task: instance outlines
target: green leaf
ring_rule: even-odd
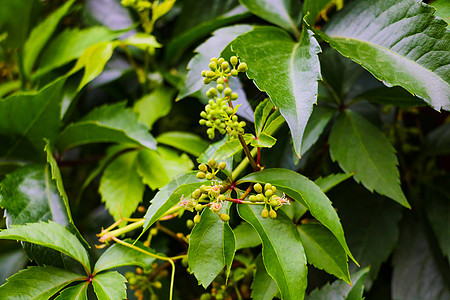
[[[299,231],[301,241],[305,251],[308,262],[312,264],[317,268],[324,270],[329,273],[332,274],[350,284],[351,284],[349,271],[348,269],[347,256],[345,251],[331,232],[327,228],[320,224],[310,223],[312,224],[304,224],[297,227]]]
[[[445,300],[450,298],[450,292],[447,284],[446,273],[448,269],[443,271],[445,260],[439,263],[435,258],[434,250],[426,236],[419,221],[407,215],[402,222],[398,246],[393,256],[392,263],[394,267],[391,284],[391,293],[393,299],[417,300],[422,299]]]
[[[172,149],[166,147],[158,146],[158,152],[161,161],[164,166],[164,170],[167,174],[170,180],[174,179],[178,176],[186,173],[192,170],[194,166],[192,161],[187,154],[183,153],[181,155],[176,151]]]
[[[395,203],[384,197],[370,193],[361,186],[353,182],[348,182],[336,188],[333,192],[333,199],[341,218],[345,231],[348,243],[361,267],[371,266],[370,272],[368,273],[365,284],[368,289],[377,278],[381,264],[387,260],[397,244],[399,232],[398,223],[402,214],[402,208]],[[353,272],[360,269],[351,264],[350,271]]]
[[[137,160],[138,152],[130,152],[122,155],[114,160],[105,170],[100,182],[99,191],[102,197],[102,201],[105,202],[106,207],[115,220],[119,220],[122,216],[126,218],[130,217],[132,213],[136,210],[143,197],[145,187],[137,171],[138,165]]]
[[[228,222],[221,221],[218,214],[213,212],[209,208],[205,208],[201,215],[201,221],[193,229],[189,239],[188,259],[189,267],[191,271],[202,285],[206,289],[226,265],[227,269],[226,274],[227,280],[231,271],[231,267],[236,249],[236,243],[235,236]],[[222,213],[229,213],[230,205],[227,203],[225,208],[222,208]]]
[[[160,190],[151,201],[151,204],[144,217],[145,221],[141,235],[162,216],[171,208],[179,203],[180,199],[183,195],[187,196],[193,192],[197,188],[206,182],[200,182],[198,178],[195,176],[196,172],[192,172],[180,176],[176,178],[169,183]]]
[[[75,0],[69,0],[50,15],[42,22],[38,25],[34,27],[29,36],[24,46],[23,68],[26,75],[30,74],[35,62],[41,51],[45,45],[52,35],[58,24],[64,15],[66,15]]]
[[[32,266],[10,277],[4,285],[0,286],[0,298],[3,299],[14,300],[25,299],[48,300],[62,288],[75,281],[85,280],[84,276],[65,270],[49,266],[41,267],[36,267]]]
[[[255,258],[256,270],[253,279],[251,287],[252,291],[251,295],[252,299],[265,300],[272,300],[278,293],[278,288],[276,283],[273,279],[267,272],[262,259],[262,255],[258,255],[256,259]]]
[[[335,299],[356,300],[360,300],[365,299],[361,296],[363,295],[365,278],[370,269],[371,268],[367,267],[351,275],[351,280],[354,285],[349,285],[345,281],[339,280],[336,281],[331,284],[328,283],[319,289],[314,290],[313,292],[304,299],[309,300],[326,300]]]
[[[60,134],[57,141],[57,145],[59,149],[66,149],[86,144],[106,142],[127,143],[137,144],[148,148],[156,150],[156,142],[152,135],[148,133],[146,126],[138,122],[137,117],[130,109],[126,108],[126,102],[122,102],[114,104],[102,106],[93,110],[81,120],[75,123],[68,125]]]
[[[404,89],[400,87],[394,87],[390,88],[386,87],[380,87],[368,91],[361,94],[355,97],[355,99],[367,100],[373,102],[385,105],[393,105],[399,107],[404,107],[406,108],[418,106],[424,106],[425,104],[422,100],[414,96],[410,93]]]
[[[233,230],[236,240],[236,250],[247,248],[255,247],[261,244],[261,240],[259,236],[255,230],[251,225],[246,222],[243,222],[240,224],[235,228]]]
[[[21,49],[29,33],[30,25],[33,25],[33,17],[36,9],[39,3],[37,0],[17,0],[13,1],[7,0],[0,0],[0,7],[3,7],[0,11],[0,32],[7,32],[8,36],[4,42],[5,47],[10,49],[19,48]]]
[[[173,131],[163,133],[156,138],[156,141],[159,143],[171,146],[175,148],[196,156],[200,156],[203,151],[208,147],[209,143],[197,135],[189,132]]]
[[[306,0],[304,3],[303,8],[302,8],[305,21],[310,25],[314,25],[315,21],[321,13],[322,11],[326,11],[327,10],[334,5],[338,6],[337,7],[337,10],[340,10],[343,6],[343,0]]]
[[[291,299],[300,300],[304,298],[307,282],[307,274],[306,257],[296,227],[292,222],[282,211],[278,211],[278,215],[276,219],[262,218],[261,213],[263,208],[258,205],[238,205],[238,212],[241,217],[253,226],[258,233],[262,241],[263,246],[262,253],[264,264],[268,274],[274,279],[281,293],[281,298],[287,300]]]
[[[352,5],[348,5],[340,12],[334,16],[324,29],[325,35],[319,32],[320,36],[343,55],[350,58],[360,64],[389,87],[398,85],[421,98],[437,110],[444,109],[450,109],[450,76],[448,59],[439,59],[448,56],[449,52],[448,41],[450,33],[446,28],[447,23],[434,17],[434,9],[418,0],[405,0],[400,3],[395,0],[362,0]]]
[[[234,155],[243,149],[239,139],[235,138],[230,140],[229,140],[219,147],[215,152],[212,157],[218,161],[220,161],[230,157]],[[249,134],[244,134],[243,138],[246,144],[249,144],[254,138],[254,136]]]
[[[317,186],[319,186],[324,193],[328,192],[331,189],[340,183],[353,176],[353,174],[349,173],[346,174],[340,173],[336,174],[331,174],[325,177],[320,177],[318,178],[314,181]]]
[[[97,261],[94,268],[94,274],[110,269],[119,267],[124,266],[138,266],[146,270],[151,270],[152,264],[155,260],[155,258],[131,248],[117,243],[108,248],[100,257]],[[144,246],[143,242],[135,241],[134,246],[138,247],[148,252],[155,253],[151,248]],[[131,242],[127,240],[127,242]]]
[[[152,7],[152,20],[154,20],[155,21],[163,16],[168,13],[173,6],[175,4],[176,0],[166,0],[160,3],[156,2]]]
[[[207,164],[208,160],[214,155],[216,151],[228,141],[228,137],[226,134],[220,141],[210,144],[208,148],[198,157],[197,162],[199,163],[203,163]],[[233,158],[232,156],[222,161],[225,161],[227,165],[225,171],[231,174],[232,170],[233,162]]]
[[[236,38],[232,44],[232,48],[242,60],[247,63],[249,69],[247,73],[248,77],[254,80],[257,87],[268,94],[275,106],[277,106],[288,124],[292,135],[296,154],[300,156],[302,139],[305,128],[317,98],[318,81],[320,77],[320,67],[317,54],[321,51],[319,45],[312,35],[311,31],[304,29],[298,44],[283,30],[273,27],[259,27]],[[267,65],[271,66],[271,76],[267,76]]]
[[[72,74],[84,68],[84,73],[80,83],[77,90],[79,90],[99,75],[103,70],[106,64],[111,57],[115,48],[119,45],[120,41],[114,41],[112,42],[100,42],[93,45],[84,50],[83,54],[80,56],[72,70],[68,74]]]
[[[277,139],[270,135],[264,132],[261,132],[258,138],[253,138],[250,143],[252,147],[264,147],[271,148],[276,143]]]
[[[450,23],[450,4],[445,0],[436,0],[431,3],[431,7],[432,5],[436,10],[435,15],[440,18],[446,21],[447,23],[448,24]],[[447,29],[449,29],[449,24],[448,26],[447,24]]]
[[[293,32],[300,35],[297,28],[299,27],[301,21],[300,14],[300,4],[298,1],[280,0],[240,0],[240,3],[247,7],[250,12],[264,19],[285,29]]]
[[[115,272],[107,272],[101,273],[95,276],[92,281],[95,293],[99,299],[126,299],[126,280],[120,273],[113,271]]]
[[[274,108],[273,104],[270,100],[270,98],[266,98],[265,100],[258,104],[258,105],[255,110],[254,115],[255,134],[258,137],[262,130],[270,114]]]
[[[136,165],[138,174],[142,177],[142,181],[149,186],[153,190],[161,188],[170,182],[170,179],[165,171],[164,166],[158,153],[153,150],[143,149],[139,151]]]
[[[423,154],[427,155],[425,156],[443,155],[450,153],[450,123],[445,123],[440,126],[432,130],[427,136],[425,140],[424,149]]]
[[[57,300],[62,300],[66,299],[77,300],[88,300],[87,295],[87,291],[89,286],[89,282],[86,281],[77,285],[67,288],[62,291],[59,296],[54,299]]]
[[[313,111],[306,125],[304,133],[302,140],[302,145],[301,154],[302,156],[316,143],[326,126],[329,122],[333,116],[336,110],[332,108],[323,106],[314,106]]]
[[[155,48],[160,48],[163,46],[157,42],[156,38],[152,35],[147,34],[145,33],[139,32],[132,36],[131,36],[124,40],[125,44],[133,46],[144,51],[148,51],[153,52]]]
[[[80,241],[62,225],[52,221],[47,222],[49,223],[40,222],[42,223],[32,223],[25,225],[14,226],[8,229],[0,231],[0,239],[18,240],[32,243],[40,245],[59,251],[80,262],[88,275],[90,272],[90,265],[88,255]]]
[[[177,97],[178,100],[182,99],[200,90],[204,86],[203,79],[201,75],[202,70],[208,69],[208,66],[212,57],[217,57],[224,49],[229,47],[229,45],[234,39],[240,35],[249,31],[254,27],[247,25],[237,25],[233,26],[225,27],[213,32],[212,36],[193,51],[197,54],[189,61],[187,68],[188,70],[186,81],[183,89],[182,89]]]
[[[333,161],[338,161],[342,169],[347,173],[353,173],[356,181],[361,182],[370,191],[374,190],[380,194],[385,195],[410,209],[410,207],[400,187],[399,172],[396,166],[398,163],[395,154],[395,150],[389,142],[386,136],[375,126],[355,112],[347,110],[339,116],[334,124],[329,138],[330,148],[330,153]]]
[[[5,246],[2,246],[0,261],[0,267],[2,271],[0,274],[0,285],[6,283],[6,279],[12,275],[18,272],[26,266],[29,261],[26,255],[22,249],[18,248],[14,250],[8,250],[4,251]]]
[[[9,138],[2,138],[2,145],[0,145],[0,155],[5,159],[9,157],[25,157],[30,160],[30,155],[25,155],[31,150],[37,153],[37,158],[43,155],[43,149],[45,145],[44,138],[54,140],[59,130],[61,124],[60,119],[60,115],[62,95],[62,88],[66,79],[59,79],[48,85],[38,92],[19,93],[4,99],[0,100],[0,134]]]
[[[138,116],[138,121],[146,125],[150,129],[157,120],[165,116],[170,112],[172,105],[173,97],[175,93],[174,89],[166,87],[155,88],[150,94],[145,95],[137,101],[134,105],[133,110]]]
[[[264,124],[263,132],[270,134],[273,134],[285,121],[285,120],[282,115],[281,117],[280,110],[278,109],[276,109],[269,117],[267,120],[265,126]]]
[[[39,68],[33,76],[39,76],[58,67],[62,66],[75,59],[79,58],[87,48],[88,48],[99,42],[107,42],[119,36],[121,32],[119,31],[113,31],[101,26],[89,27],[91,28],[81,29],[75,28],[71,29],[67,29],[56,37],[48,46],[43,49],[42,54],[39,59]]]
[[[332,232],[346,252],[349,257],[354,260],[345,240],[343,229],[336,212],[332,206],[330,201],[317,185],[302,175],[287,169],[279,169],[273,168],[253,173],[239,180],[238,183],[249,182],[270,183],[275,186],[280,190],[284,192],[290,197],[304,206],[308,208],[312,215],[314,217]]]

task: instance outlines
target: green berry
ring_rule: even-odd
[[[195,207],[195,210],[199,212],[202,210],[203,210],[203,205],[199,204],[198,203]]]
[[[269,204],[273,207],[279,206],[277,205],[279,204],[278,200],[272,199]]]
[[[214,124],[210,121],[206,121],[206,123],[205,123],[207,127],[212,127],[213,125]]]
[[[278,189],[274,186],[272,186],[272,191],[274,194],[277,190]]]
[[[206,293],[205,293],[201,295],[200,300],[208,300],[212,299],[210,294]]]
[[[134,274],[136,273],[130,272],[126,272],[125,274],[125,278],[128,280],[136,275]]]
[[[212,180],[213,178],[213,174],[209,173],[207,174],[206,175],[206,179],[208,180]]]
[[[217,96],[217,90],[215,88],[211,88],[207,91],[210,93],[215,96]],[[213,104],[215,104],[214,101]]]
[[[264,196],[261,194],[260,194],[256,195],[256,197],[257,201],[261,202],[264,201]]]
[[[217,84],[217,88],[216,86],[218,92],[221,93],[223,92],[224,88],[225,87],[221,84]]]
[[[238,119],[239,118],[235,115],[233,115],[232,120],[232,121],[236,122]]]
[[[209,68],[213,71],[215,71],[217,68],[217,63],[215,62],[210,62],[209,64]]]
[[[234,111],[231,107],[227,107],[226,109],[226,113],[229,115],[233,114],[234,112]]]
[[[224,170],[226,167],[226,162],[220,162],[218,166],[218,167],[220,170]]]
[[[215,72],[213,71],[207,71],[206,73],[206,77],[211,78],[215,76]]]
[[[204,119],[200,119],[199,122],[200,125],[206,125],[207,121]]]
[[[266,190],[265,192],[265,196],[268,198],[270,198],[273,194],[272,190],[270,189],[271,190]]]
[[[128,282],[130,285],[134,285],[138,282],[137,281],[136,277],[131,277],[128,281]]]
[[[195,224],[194,223],[191,219],[188,219],[186,222],[186,226],[189,230],[192,229]]]
[[[227,214],[222,214],[221,213],[220,218],[223,222],[228,222],[230,218],[231,217]]]
[[[260,193],[262,192],[262,187],[260,183],[256,183],[253,188],[255,192]]]
[[[221,65],[223,65],[221,64],[225,61],[224,58],[220,57],[218,61],[218,64]]]
[[[218,63],[218,59],[216,57],[212,57],[210,61],[213,62],[214,62]]]
[[[230,61],[233,66],[237,65],[238,61],[238,58],[236,56],[232,56],[230,59]]]
[[[254,202],[258,201],[257,200],[256,195],[252,195],[250,196],[249,197],[249,201]]]
[[[203,70],[201,73],[202,78],[203,77],[206,77],[206,74],[207,70]]]
[[[217,83],[220,84],[224,84],[224,79],[221,77],[220,76],[217,80]]]
[[[265,191],[270,190],[272,189],[272,185],[270,183],[266,183],[264,187],[264,189]]]
[[[234,92],[234,93],[231,94],[230,97],[231,100],[237,100],[238,98],[238,94]]]
[[[228,69],[229,69],[229,63],[226,61],[224,61],[221,65],[222,70],[224,70],[224,71]]]
[[[161,289],[162,287],[162,283],[160,281],[157,281],[153,282],[153,287],[157,289]]]
[[[212,80],[209,78],[204,78],[203,81],[204,84],[209,84]]]
[[[215,168],[217,165],[217,163],[215,159],[214,158],[210,158],[208,161],[208,165],[212,168]]]
[[[241,62],[243,63],[240,63],[237,69],[239,72],[246,72],[248,69],[247,64],[245,62]]]
[[[269,215],[269,213],[267,209],[265,208],[264,208],[261,213],[261,215],[263,218],[267,218]]]
[[[269,213],[270,218],[273,219],[277,217],[277,214],[275,210],[271,210]]]
[[[199,165],[198,168],[200,171],[205,172],[207,171],[207,166],[203,163]]]
[[[207,175],[203,172],[198,172],[196,175],[197,178],[200,179],[204,179],[206,176]]]
[[[224,91],[224,95],[226,96],[230,96],[232,93],[232,92],[231,88],[227,87]]]
[[[246,122],[245,121],[241,121],[240,123],[239,121],[239,127],[241,127],[241,128],[246,126]]]
[[[215,123],[215,125],[219,126],[221,124],[221,120],[220,119],[216,119],[214,123]]]
[[[196,225],[197,224],[200,223],[201,219],[201,216],[197,214],[194,218],[193,221]]]
[[[200,114],[200,115],[202,118],[206,118],[207,117],[207,113],[204,111],[203,110]]]
[[[200,198],[201,194],[202,196],[202,191],[200,189],[196,189],[192,194],[192,197],[196,199]]]
[[[238,76],[238,71],[236,69],[232,69],[230,73],[231,75],[235,77]]]

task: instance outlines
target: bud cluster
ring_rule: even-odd
[[[269,183],[265,184],[264,189],[260,183],[256,183],[253,188],[257,195],[250,195],[248,199],[252,202],[257,203],[264,203],[264,208],[261,214],[263,218],[271,217],[269,218],[276,218],[277,216],[276,210],[283,205],[290,205],[289,200],[287,200],[285,194],[281,197],[275,194],[277,190],[277,188]],[[269,211],[267,208],[268,205]]]
[[[216,178],[216,174],[220,171],[225,169],[226,167],[226,162],[220,162],[218,165],[214,158],[212,158],[208,160],[208,166],[207,165],[202,163],[198,166],[199,172],[195,176],[199,179],[215,180]],[[208,167],[209,166],[211,170],[212,171],[209,171]]]
[[[137,299],[141,300],[144,298],[144,294],[145,290],[149,290],[151,294],[151,299],[158,299],[157,295],[154,293],[153,289],[160,289],[162,286],[161,282],[157,280],[162,277],[166,277],[168,275],[167,271],[165,272],[160,272],[157,277],[156,276],[152,282],[150,279],[150,275],[157,266],[155,263],[150,271],[145,271],[141,268],[136,268],[136,273],[132,272],[126,272],[125,276],[130,286],[130,290],[135,290],[135,295]]]
[[[122,0],[121,2],[122,6],[126,7],[130,7],[134,9],[139,12],[143,12],[142,11],[151,9],[152,5],[152,3],[148,0]]]
[[[202,118],[199,123],[208,127],[207,134],[210,139],[214,138],[216,129],[222,134],[228,133],[235,137],[239,134],[243,134],[246,123],[243,121],[239,122],[236,115],[237,107],[234,109],[226,104],[238,98],[238,94],[232,91],[229,85],[230,76],[237,76],[239,72],[245,72],[248,70],[246,63],[238,63],[238,58],[234,56],[230,58],[230,63],[226,61],[222,58],[212,58],[209,65],[210,70],[202,70],[202,76],[205,77],[203,81],[206,85],[213,81],[217,82],[216,88],[211,88],[206,92],[206,96],[211,99],[205,107],[205,111],[202,111],[200,115]],[[230,64],[232,68],[230,70]]]

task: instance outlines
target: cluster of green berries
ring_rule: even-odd
[[[130,7],[136,10],[137,11],[141,12],[145,10],[151,9],[152,5],[152,4],[150,1],[146,0],[122,0],[121,2],[122,6],[126,7]]]
[[[153,269],[149,270],[150,271],[145,271],[141,268],[136,268],[136,273],[132,272],[127,272],[125,275],[131,290],[135,290],[135,295],[138,300],[144,300],[144,294],[145,290],[149,289],[151,296],[151,300],[158,300],[158,296],[154,293],[153,289],[159,289],[162,287],[162,283],[156,279],[158,278],[165,277],[169,274],[166,272],[160,272],[155,280],[150,281],[150,275],[157,266],[156,264],[152,265]]]
[[[226,290],[228,286],[224,285],[219,286],[219,284],[215,282],[213,285],[214,286],[211,290],[211,293],[203,293],[200,298],[200,300],[213,300],[211,299],[220,300],[229,300],[233,299]]]
[[[202,118],[199,123],[208,127],[207,132],[209,138],[212,139],[215,137],[215,130],[218,130],[220,134],[228,133],[235,137],[239,134],[243,134],[246,123],[243,121],[239,122],[236,115],[237,107],[234,109],[227,104],[234,100],[238,99],[238,94],[232,91],[229,85],[230,76],[237,76],[239,72],[246,72],[248,68],[245,62],[238,64],[238,58],[234,56],[230,58],[230,63],[221,58],[212,58],[209,65],[210,70],[202,70],[202,76],[205,77],[203,81],[206,85],[213,81],[217,82],[216,88],[211,88],[206,92],[206,96],[210,98],[209,102],[205,107],[205,111],[202,111],[200,115]],[[229,68],[231,63],[232,69]]]
[[[227,222],[230,218],[228,214],[219,212],[222,210],[223,203],[226,199],[225,195],[221,194],[221,188],[223,187],[216,179],[216,173],[226,168],[226,163],[224,162],[217,163],[212,157],[208,162],[208,165],[204,164],[200,164],[198,168],[197,178],[204,179],[213,180],[210,186],[206,185],[203,185],[190,194],[191,197],[186,198],[182,196],[178,205],[180,206],[184,206],[185,209],[197,213],[193,219],[193,222],[188,221],[186,224],[188,228],[192,228],[196,224],[200,223],[201,219],[200,213],[205,207],[209,207],[213,212],[218,214],[220,218],[223,222]]]
[[[252,202],[257,203],[264,203],[264,208],[261,213],[261,217],[265,218],[269,217],[273,219],[277,217],[276,210],[282,206],[286,204],[290,204],[284,195],[281,197],[275,194],[278,188],[269,183],[265,183],[264,189],[260,183],[256,183],[253,188],[257,195],[250,195],[248,199]],[[269,209],[266,208],[269,207]]]

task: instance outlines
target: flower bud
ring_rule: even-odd
[[[225,61],[224,58],[220,57],[218,61],[218,64],[221,65],[223,65],[221,64]]]
[[[258,201],[257,200],[256,195],[252,195],[250,196],[249,197],[249,201],[254,202]]]
[[[197,224],[200,223],[201,219],[201,216],[197,214],[194,218],[193,221],[196,225]]]
[[[226,96],[230,96],[232,93],[232,89],[228,87],[224,90],[224,95]]]
[[[203,70],[201,73],[202,78],[203,77],[206,77],[206,74],[207,70]]]
[[[264,189],[265,191],[270,190],[272,189],[272,185],[270,183],[266,183],[264,187]]]
[[[265,191],[265,196],[268,198],[270,198],[273,194],[272,190],[270,189]]]
[[[215,88],[211,88],[207,91],[210,93],[215,96],[217,96],[217,90]],[[214,102],[211,104],[216,104]]]
[[[226,162],[223,162],[223,161],[219,163],[218,166],[218,167],[220,170],[224,170],[226,167]]]
[[[207,71],[206,73],[206,77],[211,78],[215,76],[216,75],[214,71]]]
[[[224,213],[225,214],[222,214],[220,215],[220,219],[224,222],[228,222],[230,218],[230,217],[229,215]]]
[[[246,126],[246,122],[245,121],[241,121],[240,123],[239,121],[239,127],[241,127],[241,128]]]
[[[234,93],[231,94],[230,99],[233,100],[237,100],[238,98],[238,94],[234,92]]]
[[[279,205],[279,204],[278,200],[274,199],[272,199],[269,204],[273,207],[275,207]]]
[[[217,86],[216,87],[218,92],[221,93],[223,92],[224,88],[225,87],[221,84],[217,84]]]
[[[216,57],[212,57],[210,61],[211,62],[213,62],[218,63],[218,59]]]
[[[197,199],[201,197],[202,193],[203,192],[199,189],[196,189],[192,194],[193,198]]]
[[[207,171],[207,166],[203,163],[199,165],[198,168],[200,171],[205,172]]]
[[[215,62],[210,62],[209,64],[209,68],[213,71],[215,71],[217,68],[217,63]]]
[[[245,62],[241,62],[243,63],[240,63],[237,69],[239,72],[246,72],[248,69],[247,64]]]
[[[264,196],[261,194],[260,194],[256,195],[256,197],[257,201],[261,202],[264,201]]]
[[[275,210],[271,210],[269,213],[270,218],[273,219],[277,217],[277,214]]]
[[[154,283],[153,281],[153,287],[157,289],[163,288],[162,287],[162,283],[159,281],[155,281]]]
[[[228,69],[229,69],[229,63],[226,61],[224,61],[221,65],[222,70],[224,70],[224,71]]]
[[[214,158],[210,158],[208,161],[208,165],[212,168],[215,168],[217,165],[217,163],[215,159]]]
[[[204,179],[206,176],[207,175],[203,172],[198,172],[196,175],[197,178],[200,179]]]
[[[255,191],[255,192],[260,193],[262,192],[262,187],[260,183],[256,183],[253,188]]]
[[[274,186],[272,186],[272,191],[274,194],[277,190],[278,189]]]
[[[211,173],[207,173],[209,174],[206,174],[206,179],[208,180],[212,180],[213,179],[213,175]]]
[[[264,208],[261,213],[261,215],[263,218],[267,218],[269,215],[269,214],[268,210]]]
[[[209,78],[204,78],[203,81],[204,84],[209,84],[212,80]]]
[[[203,205],[199,204],[198,203],[195,207],[195,210],[199,212],[203,209]]]
[[[217,81],[218,84],[224,84],[224,79],[222,77],[222,76],[218,78]]]
[[[235,77],[238,76],[238,71],[236,69],[232,69],[230,73],[231,75]]]
[[[238,58],[236,56],[232,56],[230,59],[231,64],[234,66],[238,63]]]

